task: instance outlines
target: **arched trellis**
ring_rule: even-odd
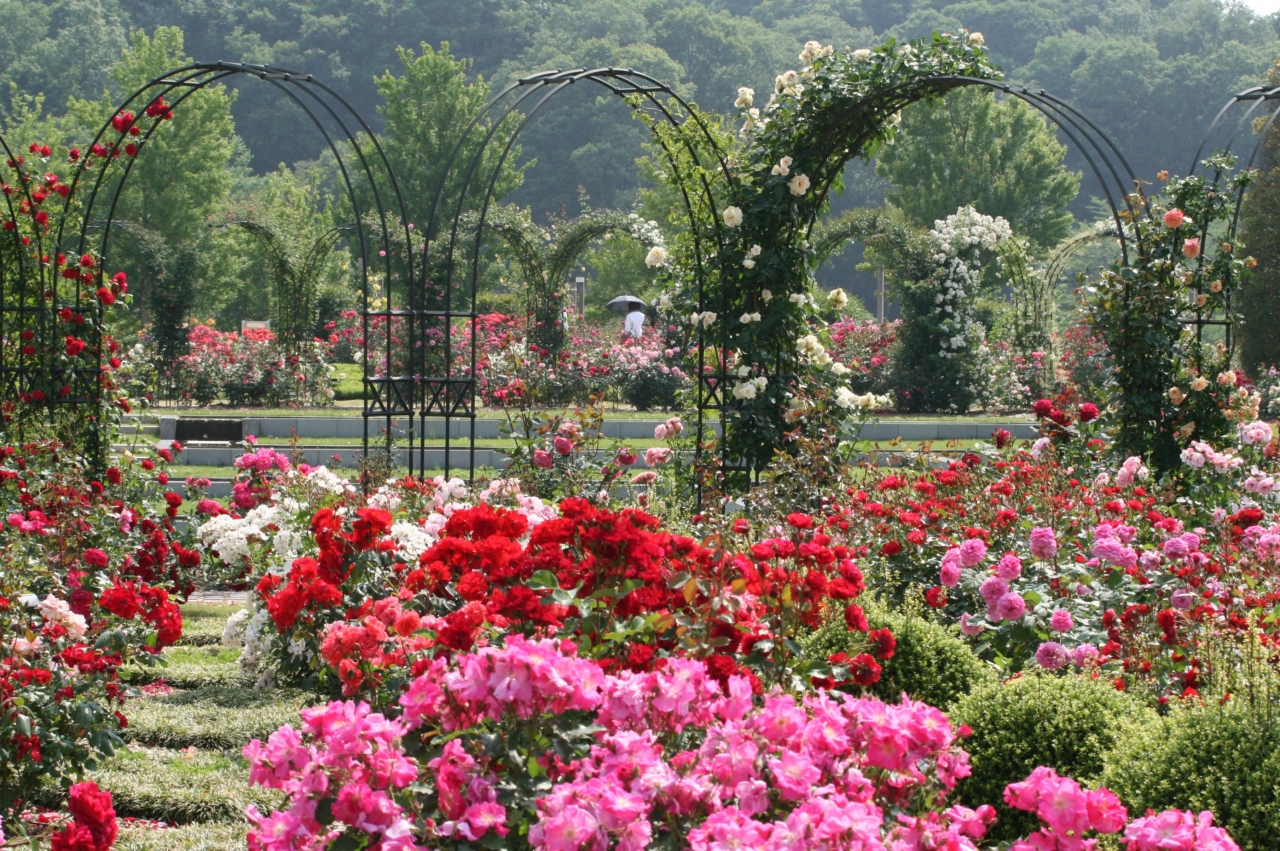
[[[803,329],[803,312],[793,309],[765,330],[732,321],[739,315],[766,314],[770,299],[804,297],[814,268],[816,227],[826,207],[826,199],[848,160],[864,155],[891,139],[895,113],[912,104],[966,86],[984,86],[1022,100],[1053,122],[1080,153],[1103,191],[1120,238],[1123,263],[1144,249],[1131,238],[1125,224],[1150,213],[1133,171],[1115,144],[1094,124],[1063,101],[1042,90],[1005,83],[962,38],[935,35],[933,41],[863,52],[872,56],[839,55],[826,60],[834,70],[825,78],[821,72],[780,77],[768,124],[748,138],[750,184],[735,186],[734,201],[745,213],[736,243],[716,260],[726,272],[720,287],[731,292],[729,327],[717,331],[717,346],[752,354],[752,359],[739,367],[739,375],[765,380],[763,392],[747,387],[732,374],[718,375],[723,409],[729,410],[722,450],[726,470],[737,470],[739,482],[760,472],[784,438],[787,427],[781,408],[805,363],[794,346]],[[761,276],[760,263],[743,264],[741,252],[754,244],[762,246],[762,259],[797,272],[770,272],[772,279]],[[963,68],[964,73],[928,73],[929,67]],[[789,187],[787,174],[805,179],[805,185]],[[901,57],[933,50],[919,62]],[[732,386],[743,398],[731,401],[725,398]],[[786,93],[789,86],[805,95]]]
[[[1231,154],[1242,134],[1257,131],[1257,138],[1248,149],[1249,155],[1243,166],[1245,170],[1253,169],[1265,146],[1266,140],[1280,114],[1276,106],[1280,98],[1280,87],[1258,86],[1237,93],[1222,106],[1200,140],[1188,170],[1188,175],[1194,175],[1201,164],[1201,157],[1206,153],[1207,147],[1223,130],[1239,107],[1245,107],[1224,141],[1214,146],[1217,152]],[[1231,306],[1230,290],[1224,294],[1224,309],[1221,316],[1206,312],[1197,304],[1191,313],[1179,318],[1182,323],[1195,328],[1197,341],[1202,341],[1205,327],[1223,327],[1224,341],[1229,353],[1234,351],[1234,317]],[[1228,223],[1226,239],[1232,242],[1237,234],[1246,188],[1241,185],[1236,191],[1232,213]],[[1201,243],[1206,243],[1208,223],[1200,234]],[[1207,259],[1202,255],[1197,264],[1202,268]]]
[[[67,392],[43,399],[53,419],[55,406],[73,406],[79,413],[87,453],[100,465],[107,457],[99,415],[109,383],[103,364],[102,305],[88,296],[106,285],[116,210],[134,167],[165,120],[181,120],[182,103],[198,91],[237,76],[253,77],[271,85],[309,117],[336,159],[349,202],[356,214],[356,242],[364,296],[365,322],[379,312],[369,310],[369,278],[379,258],[390,282],[393,262],[407,263],[412,281],[412,256],[395,260],[389,235],[393,226],[407,228],[405,208],[389,164],[368,124],[340,95],[311,75],[253,63],[192,63],[154,78],[133,92],[116,109],[76,163],[67,185],[65,213],[37,232],[33,246],[23,246],[15,229],[4,271],[6,284],[0,318],[0,336],[12,329],[15,315],[48,352],[58,310],[92,317],[85,330],[86,365],[60,370],[49,354],[42,363],[0,361],[0,375],[8,399],[27,397],[41,385],[66,381]],[[47,262],[30,263],[23,248],[32,248],[37,259],[56,252],[93,259],[92,265],[80,265],[73,276]],[[389,395],[389,378],[369,371],[366,364],[366,396],[373,400],[364,413]],[[381,224],[380,252],[364,224],[367,214]],[[356,187],[361,181],[373,199],[367,211]],[[26,193],[31,204],[30,179],[15,181]],[[11,194],[5,194],[11,220],[17,217]],[[19,161],[13,152],[0,140],[10,164]],[[360,145],[363,136],[371,147],[371,155]]]
[[[423,415],[475,417],[475,340],[472,334],[470,352],[456,353],[451,332],[455,318],[475,323],[475,294],[483,232],[497,176],[521,131],[553,97],[577,82],[592,82],[627,100],[636,112],[650,111],[657,120],[684,132],[654,134],[674,185],[680,190],[690,224],[691,293],[688,302],[698,316],[726,316],[768,310],[760,289],[731,272],[741,248],[719,215],[727,202],[748,206],[751,190],[728,165],[725,154],[697,111],[681,100],[670,87],[628,68],[545,72],[518,80],[498,94],[465,132],[444,169],[465,168],[461,191],[452,211],[441,209],[443,182],[432,207],[426,233],[435,234],[438,222],[453,221],[427,253],[440,258],[424,268],[418,338],[439,340],[442,346],[421,348],[416,371],[425,387]],[[882,125],[865,121],[866,115],[887,116],[910,104],[964,86],[983,85],[1024,101],[1049,118],[1081,153],[1107,198],[1126,262],[1132,247],[1123,224],[1146,211],[1143,196],[1134,193],[1136,177],[1119,150],[1094,123],[1048,92],[965,74],[924,74],[847,102],[844,115],[832,110],[795,156],[807,165],[816,190],[796,220],[768,238],[785,248],[778,257],[803,257],[812,272],[813,259],[808,242],[829,192],[848,159],[862,154],[885,131]],[[727,352],[744,350],[732,332],[707,333],[707,322],[696,328],[698,362],[698,447],[702,446],[706,419],[718,417],[725,432],[719,448],[721,469],[759,475],[778,440],[759,440],[758,421],[728,392],[736,377],[729,372]],[[507,117],[522,111],[515,133],[509,134],[473,217],[475,227],[463,227],[465,199],[478,176],[485,149]],[[780,334],[759,370],[784,386],[793,380],[796,333]],[[457,163],[459,151],[486,119],[489,126],[469,163]],[[733,444],[733,430],[756,437],[756,451]],[[711,276],[718,280],[717,292],[707,286]],[[470,235],[469,258],[463,244]],[[764,432],[780,433],[776,424]]]
[[[482,245],[497,179],[521,132],[558,94],[579,83],[591,83],[620,98],[652,124],[655,140],[667,166],[682,177],[676,181],[688,219],[693,268],[701,271],[705,260],[724,247],[723,225],[714,217],[719,207],[712,184],[730,171],[726,158],[706,120],[670,86],[633,69],[609,68],[546,71],[519,79],[498,92],[463,132],[441,172],[447,176],[455,167],[462,170],[461,188],[452,209],[445,209],[443,197],[446,180],[441,180],[424,232],[434,238],[433,244],[423,246],[425,258],[413,313],[414,336],[423,343],[413,351],[413,392],[404,394],[421,400],[418,417],[444,419],[444,464],[447,474],[452,466],[452,440],[463,435],[452,427],[452,419],[468,420],[468,468],[474,476],[474,422],[476,415],[476,300]],[[487,183],[474,192],[473,185],[484,180],[480,170],[487,149],[508,117],[520,113],[516,129],[505,141]],[[460,323],[471,332],[460,353],[453,338],[455,323]],[[460,161],[460,152],[478,133],[481,142],[469,162]],[[662,125],[694,130],[671,138],[657,130]],[[704,401],[700,386],[697,436],[702,444]],[[416,433],[419,449],[425,449],[425,429]],[[691,282],[702,292],[701,279]]]

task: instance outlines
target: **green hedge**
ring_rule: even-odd
[[[986,802],[997,807],[999,819],[986,838],[993,840],[1006,840],[1026,835],[1040,824],[1034,815],[1005,807],[1002,792],[1007,784],[1025,779],[1036,766],[1045,765],[1088,786],[1095,786],[1102,773],[1106,754],[1117,745],[1126,722],[1154,724],[1156,714],[1126,694],[1115,690],[1109,680],[1070,675],[1030,672],[1001,684],[994,684],[978,689],[959,702],[950,715],[954,724],[967,724],[974,733],[962,744],[970,755],[972,774],[956,788],[961,800],[972,807]]]
[[[886,701],[897,702],[903,693],[944,710],[977,687],[995,682],[995,675],[989,667],[970,651],[964,642],[936,623],[921,617],[894,612],[876,603],[859,601],[863,606],[871,628],[889,628],[897,642],[893,658],[883,662],[880,681],[867,691]],[[850,633],[841,616],[831,620],[804,642],[804,656],[810,659],[825,661],[831,654],[848,651],[861,638],[861,634]]]
[[[214,686],[131,701],[123,708],[130,725],[123,733],[128,740],[144,745],[178,749],[192,747],[208,749],[237,751],[254,738],[264,739],[285,724],[298,725],[298,710],[305,705],[310,695],[301,691],[278,689],[260,691],[249,688],[227,688]]]
[[[1126,725],[1121,741],[1107,756],[1103,780],[1136,813],[1175,807],[1196,812],[1208,810],[1215,815],[1215,823],[1226,826],[1243,851],[1274,849],[1280,844],[1280,710],[1236,699],[1219,706],[1174,708],[1168,716]]]
[[[253,803],[263,812],[283,806],[283,793],[248,786],[248,762],[237,754],[230,754],[145,748],[132,748],[116,754],[87,776],[112,794],[117,815],[163,821],[170,824],[206,823],[213,822],[235,824],[242,823],[245,806]],[[53,808],[59,808],[65,800],[65,790],[49,783],[33,795],[34,802]]]

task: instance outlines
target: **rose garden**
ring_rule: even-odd
[[[1261,266],[1240,220],[1265,182],[1270,111],[1239,119],[1252,156],[1211,145],[1185,170],[1134,176],[1122,151],[1070,104],[1005,81],[980,33],[962,30],[853,50],[810,41],[768,92],[739,87],[732,114],[709,111],[636,69],[559,71],[523,77],[466,116],[426,182],[317,78],[263,65],[161,62],[85,139],[6,130],[0,241],[0,495],[0,848],[309,851],[748,849],[1255,851],[1280,837],[1280,465],[1280,374],[1241,355],[1241,302]],[[243,77],[304,109],[327,140],[334,194],[281,172],[255,206],[199,225],[198,241],[260,252],[271,328],[197,320],[183,270],[203,261],[150,239],[129,192],[230,79]],[[912,110],[992,88],[1085,152],[1099,223],[1037,244],[1015,222],[965,203],[923,228],[892,209],[832,213],[850,160],[907,155]],[[545,224],[497,198],[521,123],[573,82],[618,101],[648,136],[649,202],[630,212],[590,208]],[[586,255],[603,267],[628,256],[645,310],[643,333],[619,336],[620,317],[572,288]],[[855,243],[884,278],[899,319],[870,318],[856,295],[818,283],[822,264]]]

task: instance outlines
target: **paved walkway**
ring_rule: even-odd
[[[246,605],[250,602],[251,592],[247,591],[236,591],[209,590],[205,591],[194,591],[188,599],[188,603],[211,604]]]

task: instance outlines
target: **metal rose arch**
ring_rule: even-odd
[[[111,379],[110,355],[114,345],[101,328],[104,309],[128,284],[109,273],[111,237],[121,227],[114,214],[134,165],[165,120],[181,120],[182,103],[196,92],[232,77],[249,76],[271,85],[308,116],[337,160],[348,199],[357,215],[354,238],[362,277],[365,323],[381,313],[370,309],[371,282],[381,265],[385,282],[395,281],[397,265],[406,268],[405,289],[413,278],[413,256],[396,257],[391,234],[408,223],[396,180],[369,126],[347,101],[312,75],[277,67],[244,63],[192,63],[156,77],[124,99],[84,152],[73,151],[71,178],[64,183],[51,173],[41,176],[1,138],[8,171],[4,189],[7,217],[0,245],[0,379],[7,425],[20,436],[26,409],[38,411],[65,443],[82,452],[91,464],[103,466],[109,448],[102,418],[121,402]],[[366,415],[390,394],[388,380],[366,367]],[[364,209],[355,182],[364,181],[372,195],[371,209]],[[57,190],[63,205],[49,214],[51,190]],[[33,144],[30,152],[47,160],[50,151]],[[372,158],[359,145],[362,136],[372,144]],[[380,232],[372,235],[370,223],[376,223]]]
[[[407,350],[412,366],[389,416],[409,414],[411,398],[418,400],[417,416],[444,421],[440,435],[416,431],[417,450],[425,454],[426,438],[443,436],[445,444],[441,464],[447,472],[454,466],[465,466],[474,473],[475,420],[477,408],[476,359],[477,291],[482,247],[497,178],[522,131],[550,101],[577,84],[590,84],[622,99],[651,129],[665,166],[673,174],[690,225],[681,245],[690,259],[686,284],[690,292],[703,292],[702,274],[710,259],[725,248],[725,229],[715,214],[720,207],[714,185],[729,169],[728,158],[710,121],[669,86],[633,69],[607,67],[594,69],[549,70],[522,78],[501,89],[465,129],[448,160],[442,166],[442,175],[461,174],[460,188],[450,210],[443,197],[446,180],[442,179],[426,225],[427,242],[409,336],[420,342]],[[505,142],[488,176],[481,172],[488,150],[504,120],[519,113],[518,123]],[[455,464],[453,440],[466,441],[467,463]],[[469,160],[460,155],[465,145],[478,137],[481,142]],[[453,334],[459,325],[471,331],[459,344]],[[701,394],[697,402],[700,414],[708,404]],[[466,421],[467,431],[454,427],[453,420]]]
[[[815,369],[810,352],[798,351],[797,342],[807,335],[813,307],[807,300],[822,253],[810,240],[846,163],[854,157],[868,158],[893,139],[901,109],[959,87],[984,86],[1024,101],[1050,119],[1083,157],[1107,198],[1126,265],[1134,251],[1141,252],[1126,225],[1150,212],[1124,155],[1098,127],[1066,103],[1044,91],[1005,83],[987,60],[980,38],[934,34],[930,39],[841,53],[811,43],[802,55],[803,69],[778,76],[769,104],[756,107],[748,90],[739,99],[745,123],[728,190],[731,207],[720,212],[730,235],[721,253],[711,259],[707,280],[715,291],[700,293],[700,301],[717,303],[714,318],[696,323],[702,350],[721,353],[715,369],[701,371],[704,396],[719,412],[724,432],[719,451],[726,485],[732,491],[747,486],[786,444],[788,403],[796,387]]]

